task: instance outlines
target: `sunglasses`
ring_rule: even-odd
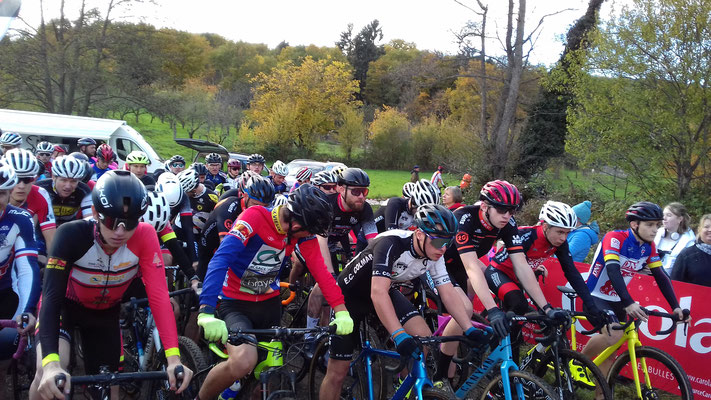
[[[233,166],[229,167],[229,169],[234,170],[239,170],[242,168],[238,167],[231,167]]]
[[[433,236],[429,234],[425,233],[426,235],[430,240],[433,247],[441,249],[442,248],[449,246],[452,242],[454,238],[452,237],[445,237]]]
[[[37,156],[47,157],[51,156],[51,153],[37,153]]]
[[[506,214],[508,213],[513,216],[519,208],[513,206],[509,206],[493,205],[494,209],[500,214]]]
[[[21,177],[23,178],[18,178],[18,182],[26,184],[30,184],[35,181],[35,178],[31,177]]]
[[[336,184],[323,184],[319,186],[325,190],[335,190],[336,188]]]
[[[369,188],[350,188],[350,191],[352,195],[357,196],[363,195],[365,197],[367,196],[369,192]]]
[[[130,219],[118,218],[102,215],[104,214],[99,213],[99,217],[100,221],[103,225],[109,229],[114,230],[118,229],[119,226],[123,225],[125,230],[130,231],[136,229],[141,219]]]
[[[185,166],[185,164],[179,163],[178,163],[171,164],[171,167],[176,168],[184,168]]]

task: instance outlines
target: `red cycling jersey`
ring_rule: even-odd
[[[51,200],[48,193],[45,189],[35,185],[32,186],[25,203],[20,207],[30,212],[33,217],[37,216],[37,223],[42,231],[56,228],[56,222],[52,206]]]

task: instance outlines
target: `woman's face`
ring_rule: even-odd
[[[711,245],[711,219],[705,219],[700,229],[699,237],[702,242]]]
[[[675,232],[678,230],[682,217],[675,214],[666,206],[663,211],[663,225],[667,232]]]
[[[446,206],[453,204],[453,201],[450,189],[446,189],[442,197],[442,203]]]

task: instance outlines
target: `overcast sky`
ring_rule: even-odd
[[[116,14],[119,19],[133,21],[141,20],[159,27],[169,27],[196,33],[212,32],[232,40],[266,44],[273,48],[282,41],[295,45],[333,46],[349,23],[353,23],[355,32],[374,19],[379,19],[385,42],[396,39],[414,42],[419,49],[435,50],[451,54],[458,52],[453,31],[459,31],[468,20],[479,21],[479,17],[467,7],[478,9],[476,0],[443,0],[362,0],[345,2],[336,0],[305,0],[299,1],[277,0],[155,0],[155,4],[137,4],[128,9],[124,7]],[[539,30],[530,62],[549,65],[557,61],[562,51],[564,35],[572,24],[585,12],[588,0],[527,0],[527,35],[537,26],[542,16],[558,13],[547,18]],[[505,28],[507,2],[500,0],[481,0],[489,6],[488,35],[492,36],[486,52],[491,53],[502,47],[494,36]],[[40,17],[39,2],[35,0],[24,0],[19,17],[36,27],[39,23]],[[59,0],[44,1],[45,18],[57,17]],[[77,15],[80,0],[66,0],[65,11],[69,17]],[[108,0],[87,0],[88,4],[99,8],[104,15]],[[609,14],[613,0],[607,0],[601,13],[603,19]],[[10,28],[26,26],[17,19]]]

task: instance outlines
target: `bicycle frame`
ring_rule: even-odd
[[[637,358],[635,348],[642,346],[637,330],[639,322],[635,320],[635,323],[631,324],[625,329],[622,337],[613,345],[608,347],[593,360],[592,360],[596,365],[600,365],[611,356],[612,356],[626,343],[628,347],[627,350],[630,356],[630,361],[631,365],[637,365]],[[637,368],[632,369],[633,380],[635,384],[635,388],[638,398],[642,398],[642,394],[641,385],[639,377],[639,372]],[[641,362],[645,377],[645,382],[650,382],[649,375],[646,364],[646,360],[642,357]]]
[[[500,341],[501,342],[482,363],[456,391],[455,396],[460,399],[464,399],[468,392],[479,383],[481,379],[487,375],[501,361],[500,370],[502,377],[507,377],[510,371],[519,369],[512,359],[511,346],[511,342],[510,335]],[[502,379],[504,392],[506,400],[512,398],[511,386],[508,379]],[[515,385],[518,398],[524,398],[523,386],[519,383]]]

